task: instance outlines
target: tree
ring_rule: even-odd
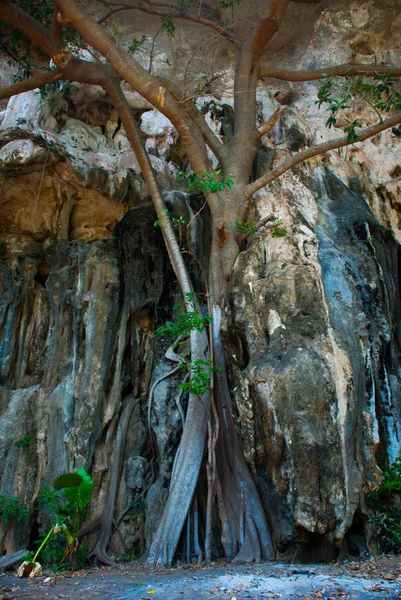
[[[165,565],[172,562],[197,484],[207,432],[209,441],[208,466],[208,504],[205,543],[207,560],[211,555],[211,509],[218,477],[220,494],[225,511],[219,516],[227,521],[235,539],[233,559],[247,561],[273,559],[275,554],[268,523],[256,486],[243,454],[232,416],[227,366],[220,330],[223,295],[235,262],[247,237],[256,233],[275,218],[271,215],[249,225],[249,218],[254,194],[304,160],[376,135],[401,123],[401,96],[394,86],[401,69],[388,65],[343,64],[310,71],[291,72],[264,65],[265,50],[282,25],[290,0],[274,0],[261,2],[255,23],[245,40],[236,40],[234,27],[226,24],[221,11],[237,3],[225,0],[209,5],[197,0],[125,2],[103,2],[109,11],[97,21],[75,0],[56,0],[51,20],[47,14],[37,19],[22,7],[27,5],[4,0],[0,4],[0,18],[22,32],[54,62],[56,69],[39,73],[0,92],[0,99],[63,79],[100,85],[108,94],[118,112],[149,188],[160,223],[169,257],[181,288],[188,313],[200,312],[185,262],[133,115],[121,89],[122,79],[169,119],[179,133],[193,173],[189,181],[200,184],[212,216],[212,243],[207,292],[211,324],[208,338],[204,324],[189,329],[191,352],[190,370],[193,380],[202,361],[212,365],[209,390],[190,388],[190,397],[184,431],[176,459],[168,501],[158,530],[148,554],[149,562]],[[105,22],[117,12],[136,10],[160,16],[164,29],[171,33],[174,19],[186,19],[211,29],[231,43],[236,53],[234,100],[234,134],[226,143],[222,143],[206,122],[194,101],[172,82],[156,77],[141,67],[133,57],[116,43]],[[260,78],[274,78],[290,81],[323,80],[318,103],[327,104],[331,114],[329,126],[347,109],[355,90],[372,104],[378,116],[378,122],[362,129],[357,121],[346,124],[344,136],[300,151],[255,181],[250,181],[253,164],[261,137],[273,127],[280,114],[275,112],[268,122],[257,128],[256,90]],[[70,47],[64,37],[66,30],[81,36],[87,46],[105,58],[105,62],[83,60]],[[331,95],[334,77],[343,77],[352,83],[342,99]],[[95,558],[106,563],[110,560],[107,554],[109,534],[105,534],[96,548]],[[88,527],[101,524],[110,532],[113,511],[108,509],[106,523],[100,519]],[[217,173],[213,171],[208,149],[221,166]],[[315,0],[294,0],[305,4]]]

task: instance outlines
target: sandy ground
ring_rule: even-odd
[[[128,564],[99,569],[90,569],[72,574],[46,574],[41,578],[20,580],[10,573],[0,574],[0,600],[28,599],[33,600],[57,599],[88,600],[141,600],[145,599],[182,600],[231,600],[279,598],[304,599],[322,598],[327,600],[354,599],[366,600],[379,598],[392,599],[401,599],[401,558],[394,557],[355,562],[349,562],[313,565],[305,565],[272,563],[260,565],[225,565],[215,564],[208,568],[188,567],[153,570],[142,565]]]

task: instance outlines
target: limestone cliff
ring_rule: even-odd
[[[28,523],[0,524],[0,550],[5,553],[31,544],[44,520],[34,504],[37,493],[61,474],[85,466],[96,482],[90,516],[98,516],[106,502],[121,411],[132,396],[140,399],[131,419],[116,512],[124,542],[116,535],[113,539],[114,552],[146,549],[160,520],[183,424],[186,395],[179,400],[182,372],[161,380],[174,366],[165,356],[169,341],[154,334],[156,327],[174,319],[173,307],[180,299],[152,205],[136,159],[115,110],[100,89],[85,85],[59,94],[52,105],[32,91],[10,100],[2,115],[0,161],[6,170],[1,187],[0,220],[0,453],[4,458],[0,476],[0,495],[17,496],[30,513]],[[398,135],[388,130],[378,138],[299,166],[258,194],[254,209],[255,218],[272,211],[281,220],[285,235],[273,237],[268,229],[248,240],[238,258],[224,300],[224,340],[230,364],[230,386],[235,400],[234,415],[245,455],[257,484],[278,551],[283,557],[313,559],[335,556],[347,534],[364,534],[368,512],[364,491],[376,482],[384,465],[401,455],[400,264],[401,143]],[[291,35],[301,7],[293,7],[286,30],[276,41],[271,53],[279,66],[310,68],[336,57],[336,63],[363,57],[400,61],[401,53],[398,37],[401,15],[394,1],[386,0],[386,21],[380,20],[383,2],[339,2],[333,11],[329,2],[302,8],[308,11],[308,24],[295,44]],[[262,81],[258,93],[260,123],[265,122],[278,106],[284,108],[276,127],[263,140],[254,168],[256,177],[300,147],[335,135],[324,128],[325,115],[315,112],[316,84],[282,84]],[[139,122],[158,179],[172,213],[188,222],[203,204],[176,185],[176,174],[187,167],[178,134],[166,118],[133,94],[128,98]],[[230,136],[232,64],[224,42],[217,54],[222,88],[197,100],[219,136]],[[203,211],[197,219],[191,245],[207,271],[210,236],[207,212]],[[149,407],[149,391],[160,378]],[[158,57],[157,68],[166,69],[165,59]],[[25,448],[15,443],[24,438],[30,439]],[[373,33],[363,35],[368,22]],[[11,76],[5,65],[3,80]],[[192,50],[187,39],[184,52]]]

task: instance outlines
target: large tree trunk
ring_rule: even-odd
[[[220,493],[224,508],[220,515],[224,522],[226,554],[235,560],[242,561],[250,561],[271,560],[275,558],[275,552],[267,520],[256,485],[243,454],[232,414],[232,403],[227,374],[227,361],[221,337],[222,303],[227,280],[239,251],[235,238],[235,229],[231,218],[232,224],[227,224],[225,243],[222,248],[220,230],[215,226],[209,276],[210,280],[213,336],[213,346],[215,362],[222,370],[215,375],[215,396],[220,426],[220,431],[217,445],[216,458]]]

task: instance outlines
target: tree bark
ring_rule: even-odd
[[[235,257],[234,241],[225,257],[217,231],[213,237],[210,265],[210,291],[212,311],[213,345],[215,364],[221,368],[220,372],[215,374],[215,392],[220,428],[220,434],[217,442],[216,455],[217,469],[225,510],[222,519],[227,518],[232,538],[231,548],[225,550],[232,553],[230,557],[236,561],[247,561],[274,560],[275,551],[266,517],[255,482],[244,457],[232,415],[232,401],[228,383],[227,362],[221,337],[221,323],[223,312],[222,303],[227,281],[227,274],[231,272],[234,263],[239,251],[238,245]],[[232,230],[229,237],[234,237]]]

